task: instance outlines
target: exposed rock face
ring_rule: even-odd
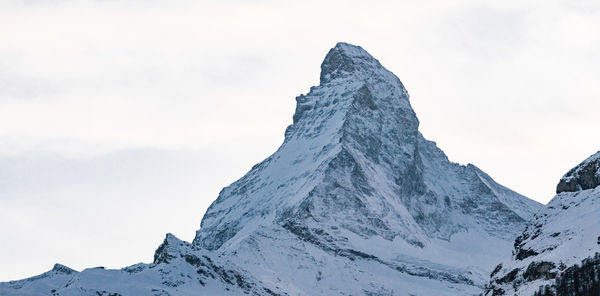
[[[598,163],[600,153],[596,153],[568,172],[561,180],[558,187],[559,192],[544,209],[536,213],[523,232],[515,241],[512,258],[500,264],[492,275],[490,283],[487,285],[485,295],[520,295],[524,296],[539,295],[565,296],[570,295],[598,295],[600,268],[598,257],[600,250],[598,239],[600,232],[600,187],[594,184],[598,171]]]
[[[593,257],[591,256],[583,260],[581,264],[577,264],[567,268],[562,268],[559,276],[549,284],[539,287],[538,291],[535,292],[534,296],[595,296],[600,295],[600,253],[596,253]]]
[[[148,285],[172,295],[179,295],[184,290],[207,295],[226,288],[229,293],[264,295],[466,295],[480,293],[494,262],[510,252],[511,242],[540,205],[494,182],[490,177],[473,165],[462,166],[451,162],[435,143],[425,139],[418,130],[419,122],[410,104],[408,93],[398,78],[360,47],[340,42],[327,55],[321,67],[320,86],[312,87],[308,94],[298,96],[293,122],[286,130],[284,143],[274,154],[255,166],[243,177],[221,191],[217,199],[206,212],[192,245],[168,236],[156,252],[153,264],[130,267],[112,279],[134,281],[153,279]],[[121,294],[117,283],[93,288],[108,287]]]
[[[557,187],[557,193],[566,192],[574,192],[583,190],[592,189],[600,185],[600,151],[599,151],[571,170],[562,177]]]
[[[451,163],[435,143],[425,140],[418,130],[419,121],[410,105],[407,92],[398,78],[384,68],[362,48],[340,43],[328,53],[322,65],[321,86],[311,88],[310,94],[298,96],[294,124],[287,128],[284,144],[275,154],[256,166],[241,179],[223,190],[205,215],[194,244],[209,249],[217,249],[239,232],[261,225],[263,219],[284,224],[290,218],[310,217],[309,221],[317,220],[321,224],[329,221],[332,225],[346,227],[354,233],[366,237],[376,234],[389,239],[399,236],[414,242],[425,241],[419,235],[448,239],[452,234],[468,229],[471,225],[457,223],[451,214],[456,212],[476,217],[487,230],[498,236],[511,237],[514,231],[505,226],[524,222],[539,205],[500,186],[474,166],[461,166]],[[407,211],[413,219],[396,219]]]
[[[52,267],[52,271],[54,271],[58,273],[69,274],[75,273],[76,271],[66,266],[59,264],[55,264],[53,268]]]

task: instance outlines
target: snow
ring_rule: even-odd
[[[293,124],[287,128],[284,142],[274,154],[255,166],[242,178],[222,190],[217,199],[207,211],[192,243],[183,242],[169,234],[157,252],[153,263],[136,265],[120,270],[89,269],[69,275],[53,273],[41,279],[0,284],[0,295],[47,293],[50,286],[58,289],[61,295],[78,295],[104,291],[126,295],[135,294],[193,295],[242,294],[268,295],[270,291],[277,294],[302,295],[473,295],[481,292],[490,272],[497,262],[509,255],[514,238],[540,205],[498,184],[476,167],[451,163],[443,152],[418,132],[419,122],[410,104],[408,93],[398,78],[360,47],[339,42],[327,55],[322,65],[321,84],[298,98]]]
[[[580,263],[584,258],[593,257],[595,253],[600,252],[600,245],[598,241],[600,234],[600,186],[596,188],[571,192],[562,192],[558,194],[539,212],[532,219],[521,236],[522,241],[514,252],[512,258],[502,261],[502,268],[491,282],[492,286],[505,290],[505,295],[533,295],[541,285],[551,284],[552,280],[539,279],[530,281],[523,279],[523,273],[531,263],[544,262],[552,262],[555,266],[550,272],[560,273],[559,266],[563,265],[569,267]],[[496,281],[515,269],[519,270],[516,280],[505,284],[497,284]],[[576,167],[571,172],[596,160],[600,157],[600,153],[596,153]],[[519,260],[516,256],[519,250],[527,250],[535,253]]]

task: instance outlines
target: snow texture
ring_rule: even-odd
[[[600,185],[593,188],[584,189],[580,180],[585,180],[584,174],[596,175],[600,156],[600,151],[587,159],[567,173],[560,181],[558,189],[562,183],[581,184],[574,187],[579,189],[572,191],[563,191],[557,194],[540,212],[536,213],[523,232],[515,241],[512,257],[499,265],[492,275],[492,279],[486,290],[485,295],[516,295],[531,296],[538,290],[540,286],[551,285],[556,277],[561,275],[562,271],[569,267],[580,264],[585,258],[593,258],[600,250]],[[595,167],[596,173],[588,168]]]
[[[0,295],[48,295],[53,289],[56,295],[227,295],[472,295],[481,293],[495,264],[510,254],[513,240],[541,205],[496,183],[486,174],[473,165],[462,166],[451,162],[435,143],[425,139],[418,130],[419,122],[409,102],[409,96],[401,81],[361,47],[339,42],[327,55],[321,66],[320,85],[311,88],[309,93],[298,96],[293,122],[286,130],[284,143],[274,154],[255,166],[240,179],[222,190],[204,216],[194,241],[190,244],[169,235],[158,249],[152,264],[139,264],[119,270],[90,269],[68,273],[54,270],[34,278],[0,284]]]

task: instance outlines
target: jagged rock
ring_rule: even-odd
[[[70,274],[78,272],[68,267],[57,263],[53,266],[52,271],[59,272],[57,273]]]
[[[552,279],[556,277],[556,272],[549,272],[554,269],[557,265],[552,262],[543,261],[541,262],[531,262],[523,274],[523,278],[527,281],[534,281],[539,279],[543,279],[547,280]]]
[[[189,243],[182,241],[172,234],[168,233],[165,238],[163,242],[157,249],[154,254],[154,258],[153,262],[154,264],[167,263],[171,260],[178,257],[181,253],[183,249],[189,249],[192,247]]]
[[[541,205],[498,184],[474,165],[464,166],[450,162],[441,150],[418,131],[419,122],[410,104],[408,93],[399,79],[359,46],[339,42],[327,55],[321,66],[320,85],[311,88],[309,93],[298,96],[293,122],[286,130],[284,142],[274,154],[255,166],[243,177],[221,191],[204,216],[192,245],[168,235],[155,253],[153,264],[131,266],[119,271],[86,270],[73,277],[74,288],[63,288],[48,278],[40,286],[56,286],[61,295],[74,295],[75,291],[107,291],[130,295],[162,294],[167,295],[244,295],[467,295],[481,292],[490,272],[501,257],[509,253],[514,236]],[[0,293],[16,291],[11,284],[0,284]]]
[[[556,190],[557,193],[566,192],[574,192],[583,190],[592,189],[600,185],[600,151],[599,151],[572,169],[561,178]]]

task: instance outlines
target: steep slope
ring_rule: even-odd
[[[242,258],[255,258],[255,244],[280,245],[284,249],[290,248],[281,241],[306,244],[326,254],[375,262],[405,274],[438,280],[443,279],[458,285],[483,286],[485,272],[496,258],[507,252],[512,238],[539,205],[499,185],[473,165],[463,166],[451,163],[435,143],[425,140],[418,130],[419,122],[410,105],[407,92],[400,81],[362,48],[341,43],[328,53],[322,65],[321,84],[306,95],[299,96],[293,124],[287,129],[284,143],[276,153],[255,167],[241,179],[223,190],[204,217],[193,245],[229,256],[242,254]],[[271,277],[286,283],[293,282],[299,272],[273,266]],[[322,276],[317,284],[312,275],[314,286],[337,285]],[[248,267],[260,265],[274,254],[248,262]],[[339,292],[346,291],[348,284],[338,285]],[[281,274],[289,274],[290,278],[283,280]]]
[[[144,281],[137,286],[147,286],[173,294],[211,295],[208,289],[228,289],[232,293],[309,295],[466,295],[480,293],[495,262],[509,254],[513,239],[540,205],[498,184],[473,165],[462,166],[451,162],[435,143],[425,139],[418,130],[419,122],[410,104],[408,93],[398,78],[360,47],[339,42],[327,55],[321,66],[320,86],[312,87],[308,94],[298,96],[293,122],[286,130],[284,143],[274,154],[255,166],[242,178],[222,190],[217,199],[208,209],[192,244],[180,242],[169,236],[156,254],[154,264],[137,266],[140,272],[130,276],[126,271],[78,272],[73,278],[104,276],[121,282]],[[103,281],[92,289],[122,293],[123,287],[118,283]],[[244,278],[239,285],[236,281],[226,282],[217,270],[225,270]],[[75,286],[88,289],[94,282],[77,280]],[[14,284],[0,284],[0,291],[12,291]],[[164,280],[165,273],[177,275],[178,280]],[[70,290],[60,290],[61,295],[70,295]],[[22,284],[22,291],[33,284]]]
[[[492,275],[492,280],[486,290],[486,295],[521,295],[526,296],[535,295],[557,295],[561,296],[574,295],[600,295],[600,151],[587,159],[568,172],[560,181],[557,187],[557,194],[544,209],[537,213],[521,235],[516,239],[512,258],[498,266]]]

